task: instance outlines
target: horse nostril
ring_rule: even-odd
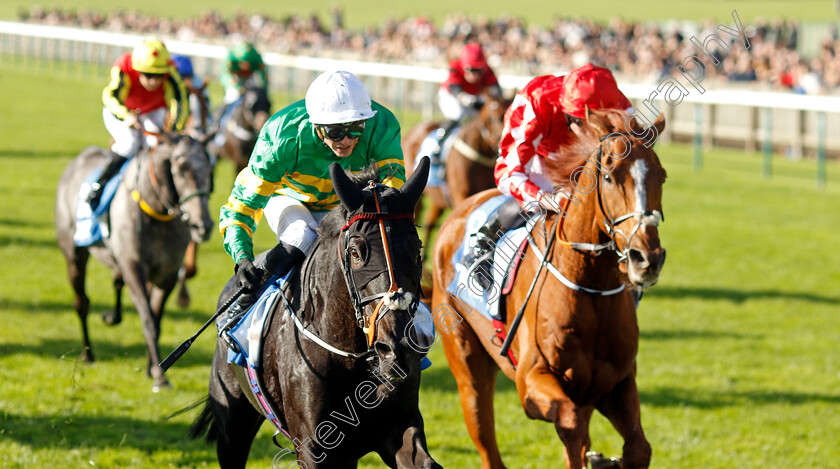
[[[374,344],[374,348],[378,356],[383,360],[393,360],[397,357],[392,347],[387,343],[380,341],[376,341]]]
[[[628,254],[629,258],[632,263],[637,265],[642,268],[647,267],[649,264],[644,254],[640,251],[633,249],[631,249]]]

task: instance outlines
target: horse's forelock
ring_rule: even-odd
[[[626,129],[626,114],[625,110],[607,109],[591,112],[589,120],[582,121],[580,125],[582,132],[573,135],[568,144],[562,146],[550,156],[546,160],[547,173],[551,180],[557,185],[568,187],[570,183],[569,178],[575,170],[586,163],[587,159],[597,151],[601,144],[600,138],[615,132],[625,134],[629,130],[636,132],[638,129]],[[629,139],[631,145],[637,139],[631,135]]]

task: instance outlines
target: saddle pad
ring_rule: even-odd
[[[499,195],[488,200],[472,212],[467,219],[464,237],[460,246],[455,252],[452,259],[455,275],[452,282],[446,287],[449,293],[476,310],[489,319],[501,320],[499,313],[499,300],[504,276],[512,260],[517,257],[518,248],[527,231],[524,227],[505,234],[496,245],[493,264],[493,283],[489,290],[482,292],[476,283],[470,280],[470,276],[466,266],[462,265],[462,258],[473,250],[475,243],[475,237],[471,235],[479,230],[489,218],[511,196]]]
[[[440,154],[440,158],[441,164],[431,166],[427,183],[427,187],[443,187],[445,184],[445,164],[447,156],[457,138],[460,131],[460,127],[455,127],[449,134],[443,144]],[[435,135],[440,128],[434,128],[422,141],[415,158],[415,168],[422,156],[432,156],[438,145],[438,141]]]
[[[297,269],[293,269],[283,277],[271,281],[256,301],[237,324],[230,329],[227,333],[238,346],[240,353],[228,348],[227,353],[227,362],[236,364],[244,367],[246,363],[255,368],[259,368],[261,355],[262,335],[266,320],[280,298],[290,275]]]
[[[91,191],[91,187],[98,179],[105,166],[94,169],[86,178],[81,185],[76,206],[76,225],[73,239],[76,246],[86,247],[109,237],[108,225],[105,221],[105,215],[108,211],[112,200],[120,183],[123,174],[128,165],[128,160],[121,168],[117,175],[107,182],[103,190],[97,210],[93,211],[87,199]]]

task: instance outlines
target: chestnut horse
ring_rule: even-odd
[[[512,358],[501,355],[492,324],[445,290],[455,277],[451,260],[465,234],[465,220],[474,209],[500,192],[491,190],[477,194],[455,208],[441,228],[434,252],[433,309],[438,317],[444,314],[457,319],[450,332],[441,334],[450,368],[455,376],[467,427],[480,455],[483,468],[503,468],[494,430],[493,397],[498,369],[514,382],[527,416],[552,422],[565,446],[566,468],[585,468],[590,445],[589,422],[594,409],[608,418],[624,440],[622,468],[643,468],[649,465],[651,448],[643,433],[640,417],[640,400],[635,377],[639,332],[633,291],[623,288],[626,284],[642,290],[656,283],[665,258],[665,250],[660,244],[657,225],[662,218],[661,193],[666,174],[650,144],[639,137],[663,131],[665,120],[658,120],[646,130],[635,125],[626,130],[623,112],[609,111],[592,114],[574,131],[579,135],[571,146],[560,149],[562,158],[547,157],[547,171],[554,183],[567,188],[574,175],[572,198],[558,213],[550,213],[530,230],[529,244],[510,293],[500,299],[500,310],[508,312],[504,329],[510,333],[516,311],[524,311],[511,344]]]
[[[462,127],[446,159],[446,194],[441,187],[426,187],[424,194],[428,199],[426,211],[421,224],[423,228],[424,258],[431,234],[442,212],[450,206],[456,206],[468,197],[483,190],[495,187],[493,172],[498,152],[498,146],[504,124],[503,119],[511,100],[507,99],[493,99],[488,97],[478,113]],[[402,146],[407,176],[413,171],[415,160],[421,144],[428,134],[440,126],[440,122],[422,122],[411,128],[402,139]],[[418,205],[416,214],[419,218],[421,205]]]

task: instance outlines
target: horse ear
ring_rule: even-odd
[[[360,207],[364,201],[364,195],[361,188],[349,179],[344,170],[337,162],[330,165],[330,174],[334,190],[339,198],[343,206],[350,212],[354,211]]]
[[[661,135],[665,127],[665,120],[664,115],[660,114],[652,125],[656,130],[656,135]]]
[[[400,190],[400,191],[408,200],[412,208],[415,207],[421,196],[425,188],[428,179],[430,164],[429,156],[423,156],[415,168],[412,174]]]

